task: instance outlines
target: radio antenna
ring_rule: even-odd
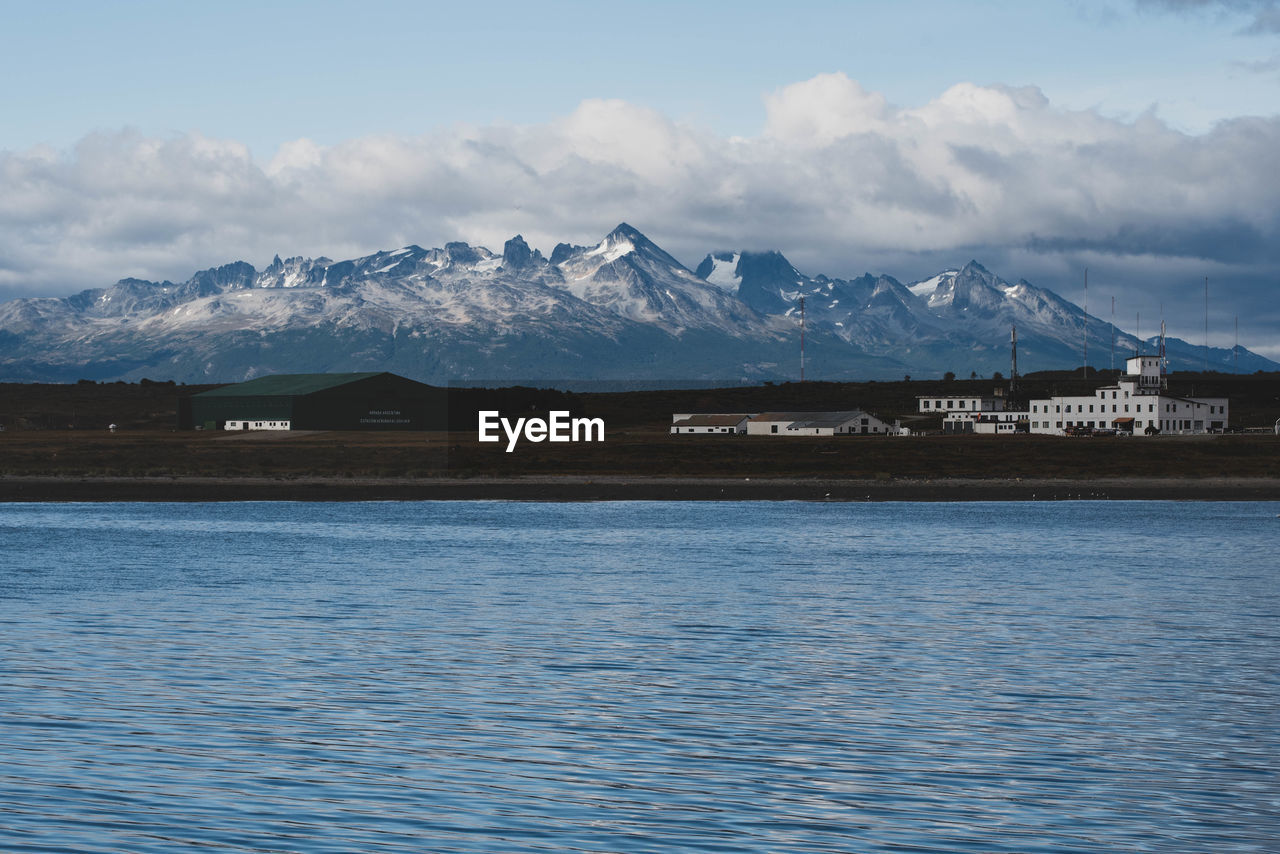
[[[805,380],[805,300],[804,296],[800,296],[800,315],[801,319],[800,328],[800,342],[801,346],[800,361],[800,381],[802,384]]]
[[[1088,270],[1086,266],[1084,273],[1084,312],[1083,337],[1083,375],[1087,380],[1088,360],[1087,352],[1088,346]]]

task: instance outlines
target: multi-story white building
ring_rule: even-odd
[[[944,396],[936,395],[933,396],[917,396],[918,412],[926,414],[961,412],[999,412],[1005,409],[1005,398],[999,395],[991,396],[957,395]]]
[[[1081,429],[1106,429],[1138,435],[1220,432],[1228,427],[1229,403],[1227,398],[1185,398],[1168,394],[1160,357],[1140,355],[1126,360],[1126,373],[1115,385],[1102,387],[1088,395],[1055,397],[1029,401],[1030,433],[1062,435]]]

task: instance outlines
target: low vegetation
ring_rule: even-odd
[[[1188,477],[1280,477],[1280,439],[1272,435],[1087,439],[1028,436],[793,438],[668,435],[671,412],[847,409],[857,407],[908,420],[917,429],[938,426],[915,412],[916,395],[991,393],[993,380],[907,381],[880,383],[792,383],[747,388],[554,395],[554,405],[606,420],[605,444],[521,444],[512,454],[502,444],[478,444],[474,428],[442,432],[226,434],[220,431],[176,431],[177,399],[213,386],[176,386],[170,383],[45,385],[0,384],[0,474],[84,477],[145,476],[420,478],[447,476],[595,475],[766,476],[875,478]],[[1269,426],[1280,416],[1280,374],[1230,375],[1174,375],[1170,385],[1176,393],[1230,396],[1232,425]],[[1032,395],[1072,393],[1094,387],[1099,378],[1082,379],[1078,372],[1025,377],[1021,387]]]

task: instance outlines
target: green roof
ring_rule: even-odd
[[[333,373],[315,374],[269,375],[245,382],[222,387],[194,395],[194,397],[253,396],[301,396],[379,376],[386,372],[368,372],[364,373]]]

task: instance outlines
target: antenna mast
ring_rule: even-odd
[[[1238,374],[1238,353],[1239,349],[1238,336],[1238,314],[1235,318],[1235,344],[1233,348],[1233,373]]]
[[[804,296],[800,296],[800,313],[801,317],[800,332],[801,353],[800,366],[800,381],[802,384],[805,380],[805,300]]]
[[[1017,392],[1017,381],[1018,377],[1017,360],[1017,347],[1016,324],[1011,324],[1011,351],[1012,359],[1010,383],[1010,399],[1014,398]]]
[[[1115,348],[1116,338],[1115,315],[1115,297],[1111,296],[1111,371],[1114,372],[1115,368]]]
[[[1162,317],[1160,327],[1160,333],[1158,349],[1158,353],[1160,372],[1160,389],[1167,389],[1167,365],[1165,335],[1165,323]]]
[[[1204,372],[1207,373],[1207,368],[1209,353],[1209,341],[1208,337],[1209,315],[1209,291],[1208,278],[1206,275],[1205,280],[1205,343],[1204,366]]]
[[[1084,308],[1083,343],[1083,364],[1082,369],[1084,378],[1087,379],[1088,359],[1087,353],[1088,335],[1088,270],[1086,266],[1084,273]]]

